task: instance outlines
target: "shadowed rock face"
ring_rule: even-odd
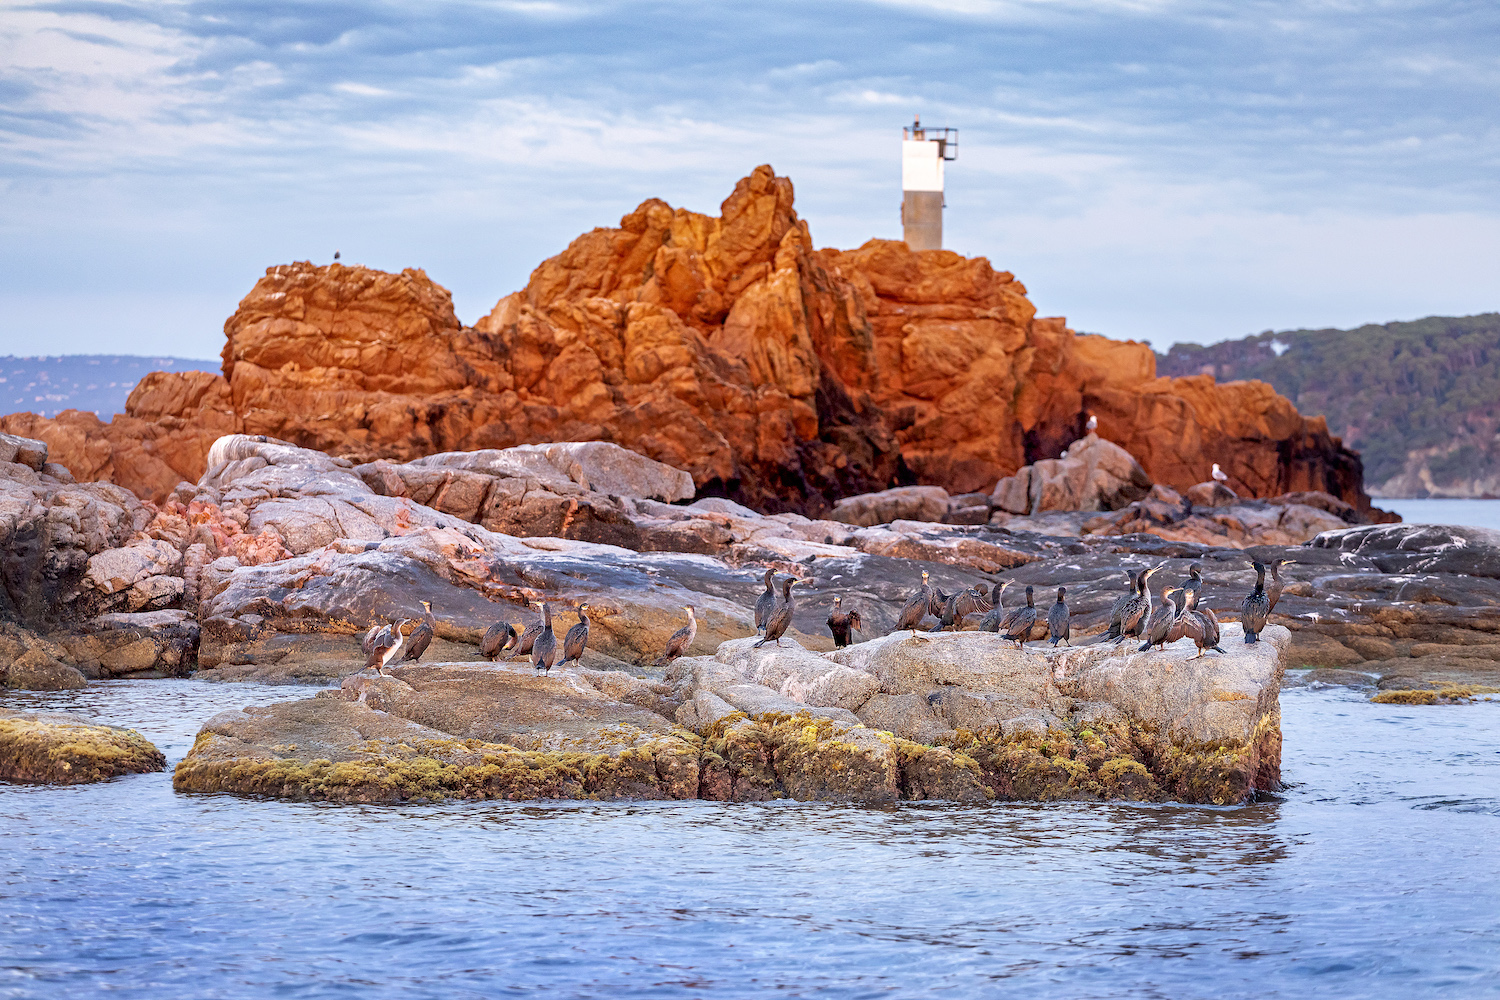
[[[226,322],[223,373],[155,373],[142,381],[111,425],[71,410],[52,420],[17,413],[1,420],[4,430],[44,440],[79,480],[110,480],[156,500],[203,475],[211,442],[227,433],[266,435],[364,463],[551,441],[610,441],[688,472],[699,495],[725,495],[760,510],[824,514],[836,499],[910,483],[939,486],[956,495],[987,490],[1028,463],[1056,458],[1096,413],[1101,437],[1127,448],[1154,481],[1186,490],[1219,462],[1243,496],[1318,489],[1366,509],[1358,458],[1261,382],[1215,385],[1209,377],[1158,379],[1149,346],[1072,333],[1061,318],[1038,318],[1022,284],[985,260],[876,240],[852,251],[814,250],[809,228],[794,212],[792,183],[763,165],[738,182],[715,218],[648,200],[613,228],[594,229],[539,266],[524,289],[507,296],[471,328],[459,323],[448,292],[417,269],[395,273],[302,263],[270,267]]]

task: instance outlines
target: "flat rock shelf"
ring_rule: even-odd
[[[790,642],[756,648],[753,638],[722,642],[714,655],[679,659],[660,680],[580,667],[537,676],[529,667],[455,662],[396,668],[392,677],[354,676],[314,698],[219,714],[206,723],[173,777],[178,791],[239,793],[302,800],[377,802],[454,798],[689,799],[756,801],[783,798],[877,804],[908,800],[1120,800],[1234,804],[1279,788],[1281,735],[1278,694],[1290,633],[1280,626],[1267,627],[1259,644],[1245,644],[1237,626],[1228,625],[1222,636],[1227,653],[1199,656],[1189,640],[1150,653],[1102,643],[1070,649],[1017,648],[988,633],[896,634],[824,655]]]

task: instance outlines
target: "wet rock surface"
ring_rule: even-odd
[[[165,756],[152,744],[134,730],[102,724],[74,714],[57,712],[19,712],[0,709],[0,780],[36,784],[80,784],[100,781],[126,774],[159,771],[165,767]]]

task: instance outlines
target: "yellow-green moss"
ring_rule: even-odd
[[[579,751],[527,751],[471,739],[416,740],[409,744],[366,741],[353,751],[356,758],[334,762],[327,759],[302,760],[286,757],[214,759],[215,734],[201,734],[193,752],[176,767],[173,786],[181,791],[251,794],[293,799],[376,802],[443,799],[642,798],[693,797],[697,795],[696,749],[668,737],[611,753]]]
[[[1046,733],[1025,732],[1004,736],[994,729],[978,732],[959,730],[949,744],[976,762],[997,798],[1040,801],[1077,800],[1176,801],[1225,804],[1244,801],[1255,789],[1264,749],[1270,749],[1270,734],[1241,745],[1200,744],[1167,738],[1150,726],[1137,723],[1107,724],[1096,722],[1084,726],[1051,728]],[[1262,721],[1279,736],[1273,720]]]
[[[1451,686],[1436,690],[1414,689],[1396,689],[1380,692],[1371,699],[1373,703],[1415,705],[1454,704],[1469,702],[1479,695],[1500,693],[1500,688],[1478,685]]]
[[[165,755],[135,730],[16,718],[0,720],[0,779],[30,783],[75,784],[99,781],[125,774],[159,771],[165,767]]]

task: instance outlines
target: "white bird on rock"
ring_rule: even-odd
[[[1226,482],[1229,477],[1221,469],[1218,463],[1213,463],[1212,470],[1212,478],[1218,482]]]
[[[1092,433],[1096,431],[1098,426],[1097,415],[1090,414],[1085,428],[1087,433]]]

